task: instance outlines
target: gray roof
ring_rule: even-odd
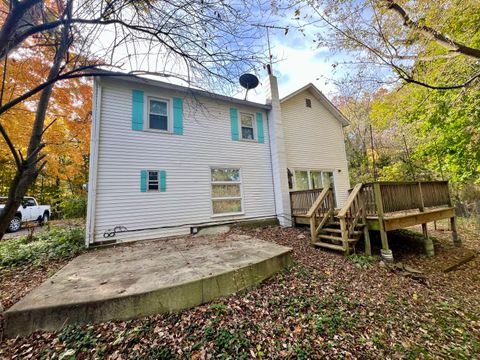
[[[207,91],[185,86],[177,85],[157,80],[147,78],[136,75],[125,73],[102,70],[96,70],[95,72],[101,77],[105,77],[116,78],[130,82],[153,86],[164,89],[187,93],[191,95],[205,97],[212,99],[218,100],[240,105],[253,107],[267,110],[271,109],[271,105],[258,103],[231,97],[214,93]]]

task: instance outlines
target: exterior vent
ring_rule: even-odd
[[[312,107],[311,100],[312,99],[306,98],[305,101],[306,107],[310,108]]]

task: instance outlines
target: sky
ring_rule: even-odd
[[[304,27],[304,32],[298,31],[298,26],[303,24],[307,21],[316,21],[309,6],[304,4],[297,9],[301,11],[300,20],[294,19],[295,8],[285,9],[278,13],[265,11],[262,15],[269,13],[269,18],[261,22],[278,27],[288,27],[288,33],[281,29],[269,29],[270,50],[274,60],[273,65],[273,73],[278,79],[280,97],[284,97],[311,82],[328,97],[332,98],[337,89],[330,79],[338,77],[343,72],[338,68],[334,74],[332,63],[344,60],[338,55],[333,55],[328,48],[319,48],[315,41],[320,28],[311,25]],[[266,85],[265,81],[267,76],[266,71],[260,74],[260,90],[250,92],[248,99],[254,101],[261,102],[265,101],[264,89]],[[265,30],[265,36],[260,40],[267,49],[267,33]],[[242,98],[245,92],[240,90]]]
[[[305,34],[296,29],[297,21],[292,19],[294,15],[294,9],[286,10],[282,16],[270,12],[257,9],[259,15],[269,14],[267,19],[259,19],[259,23],[265,23],[279,27],[289,27],[288,33],[281,29],[269,29],[270,50],[274,60],[273,66],[273,73],[278,79],[280,96],[284,97],[311,82],[316,86],[330,99],[335,92],[335,86],[327,80],[334,77],[332,65],[333,60],[328,49],[317,47],[314,41],[318,29],[312,28],[307,28]],[[126,62],[123,67],[128,71],[137,69],[148,70],[153,69],[157,70],[159,60],[154,51],[152,57],[148,56],[140,57],[136,65]],[[258,88],[249,92],[248,100],[265,103],[265,87],[269,84],[265,82],[267,76],[266,70],[262,69],[257,73],[261,82]],[[106,30],[100,39],[107,45],[103,44],[99,47],[105,47],[113,41],[115,32]],[[184,62],[173,61],[169,58],[161,60],[166,62],[165,68],[173,68],[173,72],[182,73],[186,69],[176,69],[174,64]],[[183,81],[173,78],[164,78],[151,76],[156,79],[186,85]],[[265,35],[258,39],[259,45],[267,49],[267,33],[265,29]],[[238,90],[230,95],[239,98],[244,98],[245,90],[238,86]],[[127,57],[121,51],[117,54],[120,58]]]
[[[270,30],[269,32],[271,47],[271,52],[274,58],[273,73],[278,79],[280,97],[283,97],[293,92],[307,84],[312,83],[316,86],[328,97],[332,97],[336,89],[332,82],[327,80],[335,76],[332,66],[333,59],[327,48],[316,48],[314,41],[314,34],[304,35],[298,31],[291,29],[286,36],[282,30]],[[264,98],[263,89],[260,89],[248,95],[248,100],[263,102]],[[261,86],[265,86],[266,72],[265,77],[261,77]]]

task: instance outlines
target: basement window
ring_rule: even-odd
[[[307,98],[305,100],[306,107],[311,108],[312,106],[311,99]]]

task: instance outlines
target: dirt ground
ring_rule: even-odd
[[[346,257],[337,252],[316,249],[310,246],[308,231],[299,228],[287,229],[272,227],[257,229],[234,228],[229,233],[247,234],[265,240],[292,247],[294,251],[294,265],[255,288],[179,313],[165,314],[129,321],[119,321],[65,329],[57,333],[37,333],[25,338],[3,340],[0,344],[0,358],[55,358],[166,359],[179,358],[186,359],[309,358],[346,359],[436,359],[441,358],[480,359],[480,238],[473,226],[460,223],[460,233],[464,245],[459,248],[453,246],[445,224],[439,224],[439,231],[429,230],[434,239],[436,255],[428,258],[424,253],[421,237],[403,232],[390,234],[389,238],[395,261],[423,272],[412,277],[408,271],[397,271],[386,266],[379,257],[370,258],[361,256],[362,244],[357,245],[358,255]],[[0,281],[1,299],[9,306],[64,264],[58,262],[40,269],[22,268],[3,275]],[[475,258],[452,272],[444,273],[443,269],[474,253]],[[380,241],[373,238],[374,255],[379,253]]]

